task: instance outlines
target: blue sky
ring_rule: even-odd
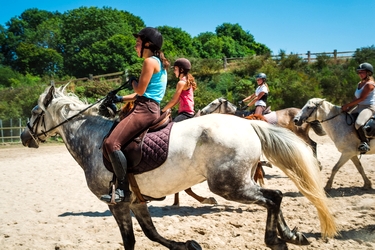
[[[193,37],[203,32],[215,32],[216,27],[224,23],[239,24],[243,29],[253,35],[256,41],[264,44],[276,54],[282,49],[287,53],[305,53],[309,51],[313,53],[324,52],[331,52],[335,49],[340,52],[349,51],[354,51],[359,48],[375,45],[375,22],[372,17],[375,12],[375,0],[364,1],[342,0],[262,0],[193,0],[187,1],[171,0],[149,1],[117,0],[113,1],[83,0],[56,0],[52,1],[28,0],[5,0],[0,9],[0,24],[4,25],[10,18],[20,15],[25,9],[36,8],[42,10],[63,12],[84,6],[106,7],[127,11],[141,18],[147,26],[153,27],[166,25],[172,27],[180,28],[188,33]]]

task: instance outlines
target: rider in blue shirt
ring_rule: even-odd
[[[167,73],[166,69],[170,66],[161,49],[163,42],[163,38],[160,32],[154,28],[147,27],[141,30],[138,34],[133,34],[137,38],[135,47],[138,56],[144,59],[141,74],[138,82],[134,80],[131,83],[135,93],[124,96],[117,96],[118,101],[134,101],[134,106],[130,113],[125,116],[104,141],[103,146],[104,156],[106,156],[111,163],[112,167],[117,179],[117,188],[115,192],[115,202],[130,202],[130,195],[129,184],[126,176],[127,168],[127,160],[121,149],[125,145],[131,141],[134,137],[149,127],[160,115],[160,102],[164,96],[166,90],[167,78]],[[111,193],[100,196],[102,201],[111,202]]]

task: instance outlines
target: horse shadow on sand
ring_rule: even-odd
[[[374,195],[375,193],[375,189],[365,189],[362,187],[340,187],[338,188],[333,188],[329,190],[326,190],[326,196],[330,198],[345,197],[358,196],[366,194],[370,194]],[[283,195],[289,197],[303,197],[303,195],[298,191],[294,191],[296,192],[283,192]],[[283,178],[287,179],[288,177],[278,175],[266,174],[264,179],[283,179]],[[272,184],[267,186],[268,188],[272,188],[271,186]]]
[[[181,206],[177,207],[171,206],[155,206],[149,205],[148,209],[150,213],[151,217],[157,218],[161,218],[165,216],[172,216],[176,215],[181,216],[201,216],[205,214],[209,214],[225,212],[236,213],[249,212],[254,213],[265,209],[261,207],[239,207],[224,205],[209,205],[197,207],[191,206]],[[102,212],[67,212],[58,215],[58,217],[78,216],[93,217],[108,217],[112,216],[110,209]]]
[[[341,241],[352,240],[360,242],[375,242],[375,224],[371,224],[362,227],[348,230],[345,230],[339,231],[339,235],[334,237],[337,240]],[[312,237],[317,239],[322,237],[320,233],[309,233],[307,232],[303,234],[308,238]]]

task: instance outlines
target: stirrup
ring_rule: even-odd
[[[361,154],[365,154],[366,152],[370,151],[370,148],[367,142],[361,142],[361,143],[358,148],[358,152],[359,150]]]
[[[115,203],[122,202],[130,202],[130,192],[125,195],[124,191],[120,189],[116,189],[115,191],[114,198]],[[112,194],[106,194],[101,196],[100,200],[104,201],[110,204],[115,204],[112,201]]]

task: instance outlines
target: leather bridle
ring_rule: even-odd
[[[95,105],[103,100],[104,98],[97,100],[96,102],[92,104],[80,111],[76,114],[66,119],[62,122],[54,126],[47,130],[46,125],[44,119],[45,115],[45,111],[43,109],[37,116],[33,124],[33,126],[30,125],[30,120],[27,124],[28,130],[29,128],[29,133],[32,138],[35,142],[39,141],[43,142],[46,141],[40,138],[41,134],[48,138],[48,133],[66,123],[70,121]],[[37,133],[37,129],[39,126],[39,123],[41,123],[40,126],[44,126],[44,130],[42,129],[40,133]]]

